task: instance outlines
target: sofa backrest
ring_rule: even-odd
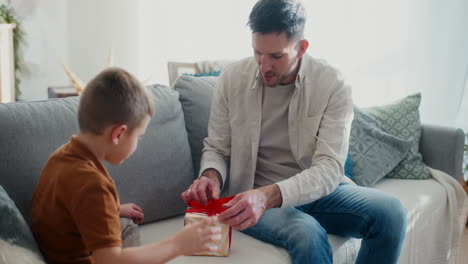
[[[173,88],[180,93],[180,100],[183,110],[185,119],[185,123],[191,150],[194,171],[197,176],[200,168],[201,152],[203,148],[203,139],[207,137],[208,133],[207,130],[210,113],[213,94],[218,77],[203,77],[181,76],[174,83]]]
[[[154,98],[155,106],[155,114],[150,123],[145,134],[140,141],[137,151],[120,166],[112,166],[106,165],[117,186],[121,203],[131,202],[140,206],[145,214],[145,222],[154,221],[183,213],[186,207],[179,197],[180,193],[192,183],[194,176],[191,155],[184,123],[184,119],[178,93],[166,86],[154,85],[149,89]],[[34,102],[21,102],[5,104],[0,104],[0,184],[8,193],[22,213],[25,219],[29,222],[30,203],[33,192],[42,170],[51,154],[60,146],[69,141],[70,137],[78,132],[77,115],[78,97],[56,99]]]
[[[182,105],[186,122],[186,126],[193,160],[193,165],[195,173],[197,174],[200,166],[201,152],[203,148],[203,139],[208,136],[207,129],[210,113],[211,103],[216,82],[218,77],[205,77],[181,76],[174,83],[173,88],[180,93],[180,101]],[[443,171],[459,180],[461,173],[463,157],[464,134],[462,130],[451,127],[439,127],[431,125],[421,124],[422,134],[419,148],[425,164],[433,168]]]

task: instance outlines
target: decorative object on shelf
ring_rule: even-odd
[[[70,79],[74,88],[75,88],[76,92],[76,93],[70,91],[69,87],[53,87],[49,88],[49,98],[54,97],[65,97],[70,96],[81,95],[86,85],[65,63],[61,63],[67,75]],[[113,50],[111,47],[109,50],[109,54],[107,60],[107,67],[112,67],[113,65],[114,58],[113,57]],[[147,84],[149,80],[149,78],[145,79],[147,80],[142,81],[143,84]]]
[[[54,98],[62,98],[74,96],[78,96],[78,94],[76,89],[74,86],[70,85],[71,86],[49,86],[47,91],[48,97],[49,99]]]
[[[70,79],[74,88],[76,89],[76,93],[79,95],[83,92],[85,85],[81,79],[77,77],[75,73],[71,71],[67,65],[63,63],[62,64],[62,65],[66,73]]]
[[[22,48],[25,44],[25,34],[22,28],[21,24],[18,20],[16,14],[12,8],[4,4],[0,6],[0,25],[5,24],[13,24],[13,39],[14,77],[14,85],[15,89],[14,94],[15,100],[19,100],[21,93],[19,88],[20,82],[19,74],[24,70],[24,64],[22,58]]]

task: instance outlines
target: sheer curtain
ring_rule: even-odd
[[[309,53],[313,56],[323,58],[342,71],[353,87],[354,100],[360,107],[387,103],[415,92],[422,92],[421,115],[423,122],[444,125],[454,125],[461,104],[468,61],[468,0],[352,0],[302,0],[309,14],[305,34],[310,43]],[[252,55],[250,30],[246,24],[249,12],[257,0],[197,0],[141,0],[135,1],[117,0],[89,0],[73,1],[68,2],[68,29],[70,36],[68,49],[70,66],[85,80],[101,68],[109,47],[114,47],[117,66],[128,68],[143,80],[152,75],[154,82],[168,83],[167,61],[190,62],[205,60],[235,60]],[[86,16],[85,22],[80,18],[85,12]],[[102,20],[102,14],[106,14],[106,20]]]
[[[306,35],[310,42],[310,53],[314,56],[324,58],[343,72],[348,81],[352,84],[355,103],[360,106],[371,106],[390,102],[415,92],[422,92],[421,117],[423,122],[444,125],[455,125],[463,96],[466,76],[468,69],[468,0],[449,0],[445,1],[431,0],[356,0],[352,1],[340,0],[321,1],[317,0],[304,1],[307,8],[308,20]],[[468,105],[463,110],[467,116]]]
[[[462,99],[459,105],[459,111],[457,116],[456,125],[461,128],[466,132],[464,133],[468,133],[468,71],[467,71],[464,91]]]

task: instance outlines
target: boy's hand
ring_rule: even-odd
[[[219,247],[212,245],[222,239],[221,233],[221,227],[215,225],[219,223],[217,217],[209,217],[199,222],[193,223],[186,226],[173,237],[172,239],[177,249],[178,254],[185,255],[190,255],[198,252],[205,251],[216,251]]]
[[[135,205],[136,204],[129,203],[128,204],[124,204],[120,206],[120,217],[130,218],[137,224],[139,224],[143,222],[144,216],[142,209]]]

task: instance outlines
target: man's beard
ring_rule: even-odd
[[[299,67],[299,62],[298,64],[299,59],[297,58],[289,64],[289,71],[279,76],[277,81],[273,84],[268,86],[273,87],[282,84],[288,77],[296,71],[297,67]],[[266,75],[271,74],[274,76],[277,75],[273,72],[267,72]],[[264,82],[266,81],[264,80],[263,80]]]

